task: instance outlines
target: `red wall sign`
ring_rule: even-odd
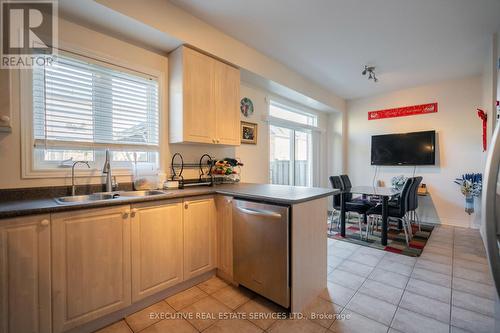
[[[390,109],[383,110],[373,111],[368,112],[368,120],[373,120],[387,118],[401,117],[421,114],[434,113],[438,112],[438,103],[429,103],[431,104],[426,104],[410,106]]]

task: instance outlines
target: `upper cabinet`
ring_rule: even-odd
[[[11,117],[10,96],[11,92],[10,85],[10,70],[4,69],[0,71],[0,132],[11,132]]]
[[[240,127],[239,120],[240,74],[238,69],[185,46],[181,46],[169,55],[170,96],[169,119],[169,129],[170,143],[204,143],[226,145],[239,145],[239,131]]]

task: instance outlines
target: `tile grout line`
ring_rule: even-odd
[[[345,288],[350,289],[355,291],[353,294],[347,301],[340,312],[341,313],[342,313],[347,310],[347,307],[356,294],[358,294],[359,290],[368,278],[369,277],[363,277],[364,279],[363,283],[356,289],[352,289],[347,287],[343,285],[337,284]],[[336,320],[334,320],[331,325],[326,329],[329,330],[333,326]],[[356,250],[352,251],[351,255],[355,252],[361,248],[360,244],[359,246]],[[341,265],[346,259],[347,261],[347,257],[345,257],[337,267]],[[343,271],[353,274],[357,276],[362,277],[354,273],[349,272],[341,269]],[[352,310],[350,310],[360,315],[362,314],[360,314]],[[369,319],[371,319],[367,317],[362,315],[362,316]],[[331,283],[336,283],[332,281]]]
[[[130,332],[135,332],[132,328],[128,323],[125,318],[126,318],[125,316],[122,320],[124,321],[128,328],[129,328]],[[111,324],[107,326],[113,325]]]
[[[399,300],[398,304],[396,305],[396,309],[390,322],[389,325],[388,331],[391,329],[397,312],[400,307],[401,306],[399,306],[404,295],[406,291],[407,286],[409,282],[412,277],[411,277],[416,265],[418,258],[417,256],[417,258],[412,266],[412,270],[409,276]]]
[[[348,301],[344,307],[342,312],[347,309],[347,307],[353,298],[358,294],[365,295],[359,291],[369,277],[366,277],[362,284],[357,288],[354,294],[350,297]],[[387,326],[385,324],[378,321],[374,319],[370,318],[351,309],[348,309],[348,310],[353,312],[370,320],[372,320],[376,322],[385,326]],[[386,254],[385,251],[377,249],[372,249],[375,250],[381,251],[384,253],[383,254],[375,267],[373,267],[373,271],[376,268]],[[375,298],[378,300],[388,303],[388,302],[372,296],[369,296]],[[390,327],[390,325],[389,324],[387,332],[389,331]],[[374,281],[376,280],[371,280]]]
[[[452,243],[453,248],[452,249],[452,261],[451,282],[450,299],[449,326],[449,332],[451,333],[452,321],[453,298],[453,280],[454,274],[453,276],[454,270],[454,264],[455,244],[455,236],[456,230],[457,229],[453,228]]]

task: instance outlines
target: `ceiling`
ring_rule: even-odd
[[[437,81],[462,77],[481,73],[491,34],[500,30],[500,0],[270,0],[172,0],[171,2],[235,38],[290,67],[290,68],[342,97],[352,99]],[[365,64],[374,65],[379,82],[369,81],[360,74]]]

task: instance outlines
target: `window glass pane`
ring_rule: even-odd
[[[291,169],[293,165],[291,160],[292,156],[293,134],[292,130],[286,128],[270,125],[270,183],[272,184],[291,185],[293,178],[291,178],[293,173]]]
[[[295,179],[294,186],[312,186],[312,151],[311,153],[312,145],[311,134],[306,132],[299,131],[295,131],[295,148],[294,175]]]
[[[72,150],[50,149],[44,149],[43,151],[44,161],[51,162],[59,162],[68,160],[79,161],[94,161],[95,159],[94,152],[90,150]]]
[[[270,184],[302,186],[312,186],[312,134],[306,130],[296,130],[274,125],[270,125]]]
[[[270,116],[294,122],[301,124],[313,126],[317,126],[317,116],[298,111],[272,102],[269,108],[269,112]]]
[[[134,152],[114,151],[116,152],[112,152],[112,161],[119,162],[135,162],[133,161],[142,162],[156,162],[158,153],[154,152]]]
[[[114,150],[111,159],[119,165],[124,165],[134,160],[134,155],[138,162],[158,163],[159,135],[159,106],[158,83],[156,79],[133,73],[91,61],[87,61],[63,55],[58,57],[56,62],[51,66],[34,68],[32,77],[33,109],[33,133],[36,149],[34,149],[35,169],[39,164],[41,168],[58,167],[57,163],[46,163],[70,159],[102,162],[101,154],[105,147]],[[132,151],[121,151],[129,145]],[[144,146],[145,151],[141,151],[140,146]]]

